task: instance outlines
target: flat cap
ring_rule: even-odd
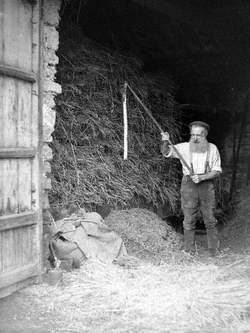
[[[205,128],[208,132],[209,131],[210,127],[208,123],[201,121],[193,121],[193,123],[192,121],[189,125],[190,130],[192,126],[197,126]]]

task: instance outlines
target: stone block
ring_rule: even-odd
[[[43,141],[45,142],[49,142],[52,140],[51,135],[51,134],[54,130],[56,115],[55,111],[45,104],[43,106]]]
[[[62,91],[61,85],[57,83],[50,80],[44,80],[44,92],[55,94],[60,94]]]
[[[43,175],[46,176],[46,177],[50,175],[51,171],[51,165],[49,161],[45,161],[43,165]]]
[[[44,190],[43,192],[42,199],[42,208],[46,210],[46,209],[50,209],[50,206],[48,198],[48,190]]]
[[[48,79],[54,80],[56,75],[56,71],[57,73],[55,66],[53,65],[47,65],[49,66],[45,66],[44,71],[44,77]]]
[[[46,52],[44,54],[44,63],[47,64],[53,65],[57,65],[59,61],[59,57],[55,54],[55,50],[50,49],[46,49]]]
[[[52,150],[47,144],[48,143],[44,143],[43,148],[42,154],[43,160],[44,161],[48,161],[52,160],[53,157]]]
[[[45,190],[50,190],[51,188],[51,179],[48,177],[43,177],[42,182],[42,188]]]
[[[52,109],[54,108],[56,104],[55,101],[55,96],[54,94],[46,93],[43,96],[43,103],[47,105]]]
[[[46,26],[45,24],[44,29],[44,42],[45,48],[56,50],[58,49],[59,43],[59,34],[57,30],[54,27],[50,26]]]
[[[54,26],[58,26],[60,18],[59,13],[60,8],[62,0],[46,0],[44,3],[44,9],[43,7],[44,13],[44,22],[49,25]]]

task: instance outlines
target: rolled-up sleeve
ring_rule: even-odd
[[[221,161],[220,155],[218,150],[216,146],[214,146],[213,153],[211,157],[212,157],[211,166],[212,164],[211,170],[215,171],[222,172]]]

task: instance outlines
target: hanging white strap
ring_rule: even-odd
[[[127,88],[127,84],[126,81],[124,85],[123,96],[123,114],[124,132],[124,160],[127,160],[128,156],[128,127],[127,110],[127,99],[126,92]]]

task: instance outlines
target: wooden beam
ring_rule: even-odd
[[[14,67],[5,65],[4,64],[0,64],[0,75],[3,75],[22,80],[32,83],[36,82],[37,78],[35,73],[31,72],[24,71]]]
[[[0,273],[0,289],[14,284],[18,282],[39,274],[38,266],[37,263],[31,263],[33,264],[26,265],[6,272]]]
[[[0,231],[4,231],[6,230],[18,228],[32,225],[37,224],[37,214],[34,212],[29,211],[24,213],[8,215],[0,216]]]
[[[8,296],[19,290],[24,288],[32,284],[37,282],[37,275],[36,275],[21,281],[20,281],[11,285],[0,289],[0,300],[1,302],[1,298],[7,297]]]
[[[43,254],[43,210],[44,202],[48,201],[48,195],[47,191],[43,189],[43,177],[45,177],[44,172],[44,160],[43,149],[44,143],[43,130],[44,124],[43,115],[44,111],[43,108],[44,86],[44,79],[45,75],[44,66],[44,54],[45,44],[44,27],[45,23],[44,10],[44,0],[39,0],[39,34],[38,38],[39,42],[38,65],[37,71],[38,75],[37,85],[38,87],[38,155],[38,176],[37,180],[38,190],[38,224],[37,228],[38,234],[38,240],[41,242],[37,242],[37,252],[39,263],[41,273],[43,270],[44,259]]]
[[[0,159],[19,158],[34,158],[36,155],[36,149],[32,147],[33,148],[17,147],[13,147],[8,148],[0,148]]]

